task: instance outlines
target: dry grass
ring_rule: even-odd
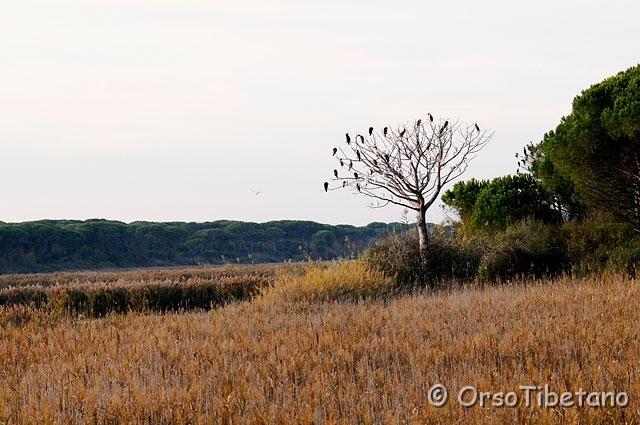
[[[423,424],[638,424],[640,353],[640,323],[636,320],[640,295],[640,282],[609,277],[599,281],[559,281],[524,285],[469,289],[365,301],[297,302],[267,296],[205,312],[111,315],[99,320],[62,319],[21,305],[0,310],[4,325],[0,330],[0,421],[5,423],[170,424],[178,423],[209,424],[393,424],[400,423]],[[529,408],[522,403],[514,408],[464,408],[454,399],[465,384],[475,386],[480,391],[518,391],[519,385],[547,385],[554,391],[626,391],[631,401],[627,408]],[[437,383],[445,384],[453,398],[442,409],[428,405],[428,388]]]
[[[345,300],[352,301],[366,299],[386,298],[398,291],[394,279],[373,266],[368,266],[362,261],[339,260],[331,263],[315,262],[308,262],[303,273],[293,273],[286,269],[279,269],[276,274],[274,284],[262,288],[261,293],[263,300],[269,303],[285,304],[290,303],[323,302]]]

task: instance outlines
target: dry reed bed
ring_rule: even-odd
[[[0,289],[15,287],[40,286],[45,287],[72,284],[131,282],[162,281],[184,282],[190,279],[214,280],[221,277],[240,276],[250,274],[256,274],[268,276],[273,276],[278,269],[283,266],[277,265],[229,265],[222,266],[203,267],[193,268],[159,269],[140,269],[112,271],[94,271],[21,274],[12,274],[0,275]],[[288,269],[302,268],[304,265],[293,263],[285,264]]]
[[[274,275],[278,267],[272,266],[235,266],[203,269],[159,270],[143,270],[123,272],[66,273],[0,276],[0,306],[23,305],[54,312],[91,317],[99,317],[112,312],[145,311],[161,311],[183,309],[206,309],[222,305],[228,302],[248,299],[264,287],[273,283]]]
[[[43,424],[83,423],[92,424],[266,424],[394,424],[398,423],[427,424],[603,424],[638,423],[640,352],[640,323],[636,320],[640,295],[640,282],[609,278],[599,281],[561,281],[514,286],[454,290],[433,295],[423,294],[369,302],[287,303],[267,297],[198,313],[184,313],[111,315],[99,320],[61,319],[23,307],[5,308],[0,315],[25,314],[25,324],[0,328],[0,418],[4,423]],[[455,399],[457,390],[469,384],[481,391],[516,391],[520,385],[541,386],[548,383],[553,391],[627,391],[631,401],[627,408],[543,408],[521,404],[513,408],[463,408]],[[429,406],[427,390],[437,382],[445,385],[454,398],[441,409]]]

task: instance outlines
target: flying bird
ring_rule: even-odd
[[[369,127],[369,135],[371,136],[373,132],[374,128],[373,127]]]
[[[329,183],[328,182],[324,182],[324,188],[325,192],[328,192]]]
[[[432,123],[433,121],[433,117],[429,112],[428,114],[429,119]]]
[[[338,177],[338,172],[335,168],[334,170],[334,175],[337,179]]]
[[[388,127],[384,127],[383,132],[383,133],[386,138],[388,131]]]
[[[357,154],[358,161],[361,161],[361,155],[359,150],[356,150],[356,154]]]
[[[337,152],[337,148],[335,146],[333,149],[333,155],[331,156],[335,156]]]
[[[480,132],[480,129],[477,123],[475,125],[476,130],[479,132]]]
[[[350,137],[348,133],[346,133],[346,141],[347,145],[349,145],[351,141]]]

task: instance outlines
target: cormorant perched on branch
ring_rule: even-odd
[[[349,165],[349,170],[351,170],[353,166],[353,163],[351,159]]]
[[[475,125],[476,130],[479,132],[480,132],[480,129],[477,123]]]
[[[361,139],[361,143],[364,144],[364,136],[360,135],[359,136]]]
[[[346,141],[347,145],[349,145],[351,141],[350,137],[348,133],[346,133]]]
[[[384,155],[386,163],[387,162],[388,163],[390,159],[390,158],[389,154],[385,153]]]
[[[333,150],[333,155],[331,156],[335,156],[337,152],[337,148],[334,147]]]
[[[374,128],[373,127],[369,127],[369,136],[371,136],[373,132]]]
[[[399,136],[402,138],[404,135],[406,131],[406,129],[404,129],[400,132]]]
[[[343,183],[342,187],[344,188],[346,186],[347,182],[345,181],[343,181]]]
[[[359,150],[356,150],[356,154],[359,161],[361,161],[361,155]]]
[[[388,127],[384,127],[383,132],[383,133],[386,138],[388,131]]]
[[[334,174],[337,179],[338,177],[338,172],[335,168],[334,170]]]
[[[421,119],[418,119],[416,123],[416,127],[419,127],[421,123]]]
[[[359,184],[357,182],[356,187],[359,193],[360,191],[361,193],[361,189]]]
[[[446,129],[448,125],[448,120],[446,120],[443,126],[444,129]]]
[[[433,117],[429,112],[428,114],[429,119],[432,123],[433,121]]]
[[[324,187],[326,193],[328,190],[329,184],[328,182],[324,182]]]
[[[374,166],[377,166],[378,164],[377,160],[375,159],[373,159],[373,162]]]
[[[354,176],[357,181],[358,178],[358,173],[356,172],[354,172]]]
[[[344,163],[342,159],[339,159],[340,163],[340,166],[343,167],[344,165]]]

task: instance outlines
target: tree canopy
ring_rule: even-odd
[[[633,223],[637,226],[640,220],[640,64],[593,85],[574,99],[571,114],[563,118],[555,130],[548,132],[534,150],[535,156],[531,165],[532,174],[542,180],[543,185],[554,192],[572,215],[585,211],[599,211],[609,213],[621,220]]]
[[[526,218],[532,218],[547,222],[557,222],[561,220],[560,212],[553,207],[551,194],[530,174],[522,174],[514,176],[509,175],[496,178],[490,181],[472,179],[466,182],[457,182],[452,189],[445,192],[442,197],[442,201],[456,211],[464,224],[474,231],[483,230],[505,230],[507,226]]]
[[[158,223],[140,221],[128,224],[116,221],[102,220],[42,220],[33,222],[13,223],[0,223],[0,273],[37,272],[77,269],[96,269],[101,268],[175,266],[205,264],[281,262],[287,260],[303,260],[307,257],[327,259],[350,256],[365,249],[391,232],[403,230],[407,225],[396,223],[389,224],[375,223],[362,227],[343,225],[334,226],[308,221],[274,221],[266,223],[253,223],[225,220],[202,223],[186,223],[182,222]]]

